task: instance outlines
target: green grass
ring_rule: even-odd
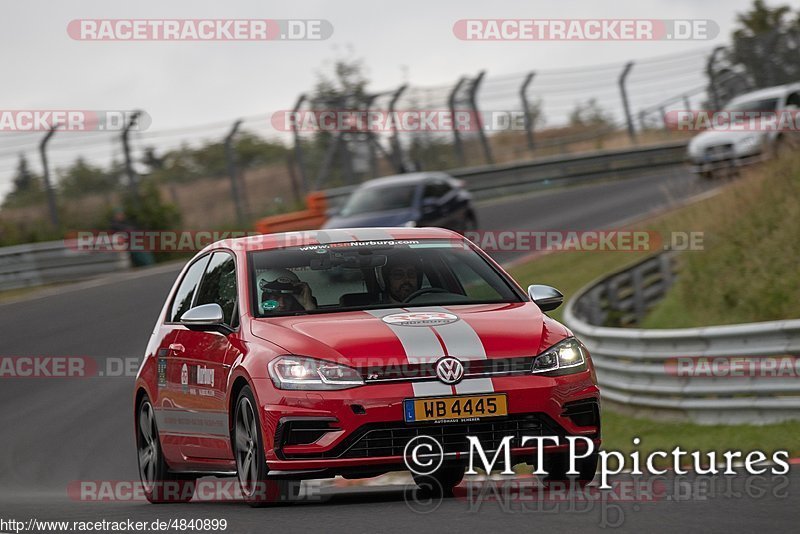
[[[776,450],[788,450],[790,457],[800,457],[800,422],[788,422],[760,426],[750,425],[699,425],[686,422],[669,422],[630,417],[604,408],[602,416],[603,449],[608,450],[617,450],[624,453],[638,450],[644,455],[656,450],[670,451],[679,445],[683,450],[715,451],[738,450],[745,452],[760,450],[769,455]],[[638,437],[642,440],[638,446],[632,444],[633,437]]]
[[[681,258],[682,268],[679,278],[664,300],[657,305],[642,324],[643,328],[671,328],[779,320],[800,317],[800,275],[798,246],[800,236],[800,155],[774,162],[745,177],[708,205],[706,210],[693,214],[692,225],[705,231],[705,248],[704,252],[684,253]]]
[[[646,320],[642,327],[683,327],[800,316],[800,272],[797,249],[800,234],[800,160],[781,162],[755,170],[714,196],[671,211],[634,225],[630,228],[655,231],[666,237],[671,232],[704,232],[704,251],[685,251],[680,258],[685,268],[675,287]],[[768,454],[775,450],[788,450],[791,457],[800,457],[800,421],[766,425],[703,425],[631,417],[605,408],[603,415],[603,448],[625,452],[639,450],[644,454],[656,450],[670,451],[679,445],[683,450],[718,451],[733,449],[742,451],[761,450]],[[594,280],[637,261],[655,252],[573,252],[550,254],[510,269],[510,274],[524,287],[533,283],[552,285],[562,291],[567,299]],[[563,307],[550,313],[556,320],[562,320]],[[642,440],[639,446],[633,445],[632,439],[637,436]]]

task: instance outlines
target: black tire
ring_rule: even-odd
[[[149,502],[156,504],[189,502],[194,495],[196,480],[194,476],[172,473],[165,461],[161,446],[153,407],[146,393],[138,405],[137,412],[137,457],[140,476],[145,496]]]
[[[428,494],[437,495],[452,495],[453,488],[457,486],[463,479],[467,467],[463,465],[453,465],[451,466],[442,466],[432,474],[428,475],[421,475],[412,473],[413,478],[419,489]]]
[[[232,435],[232,446],[237,466],[237,474],[244,499],[250,506],[260,507],[290,500],[295,492],[290,490],[299,490],[299,483],[290,484],[290,480],[267,480],[268,469],[265,458],[265,452],[255,399],[250,386],[245,386],[240,392],[236,402]]]
[[[551,482],[558,481],[569,482],[576,481],[582,485],[590,483],[593,479],[597,470],[599,454],[595,453],[586,458],[581,458],[576,461],[577,475],[566,475],[569,468],[569,454],[565,452],[546,454],[544,460],[544,468],[548,474],[544,477],[545,482]]]

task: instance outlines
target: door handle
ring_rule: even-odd
[[[183,344],[174,343],[169,345],[169,349],[171,352],[178,353],[183,353],[185,351]]]

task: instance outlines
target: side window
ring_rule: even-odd
[[[224,322],[230,326],[235,327],[238,320],[237,307],[237,291],[235,262],[233,257],[225,252],[215,252],[209,262],[199,289],[196,305],[215,303],[219,304],[223,311]]]
[[[436,180],[425,185],[424,193],[422,198],[440,198],[446,195],[451,189],[450,185],[445,182]]]
[[[175,295],[169,316],[167,322],[178,322],[183,314],[190,309],[195,292],[209,259],[209,256],[204,256],[193,264],[187,271]]]
[[[795,92],[790,94],[787,98],[786,104],[795,106],[800,109],[800,92]]]

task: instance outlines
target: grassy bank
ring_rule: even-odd
[[[633,229],[659,232],[666,239],[670,232],[704,232],[704,250],[684,252],[681,257],[683,269],[677,285],[647,319],[646,327],[676,327],[800,317],[800,271],[796,246],[800,236],[800,159],[791,159],[751,170],[716,195],[634,225]],[[636,418],[605,409],[603,416],[604,449],[626,452],[637,449],[645,453],[656,450],[670,450],[679,445],[684,449],[722,452],[729,449],[773,451],[787,449],[792,457],[800,457],[800,421],[761,426],[745,425],[703,425]],[[601,276],[639,260],[654,252],[556,252],[509,270],[524,287],[531,283],[547,284],[559,288],[569,299],[582,287]],[[564,310],[560,308],[551,314],[560,321]],[[631,442],[637,435],[642,441],[638,447]]]
[[[763,451],[769,455],[775,450],[788,450],[790,457],[800,457],[800,422],[787,422],[762,426],[748,425],[698,425],[686,422],[670,422],[630,417],[605,409],[602,416],[603,432],[603,448],[607,450],[617,450],[624,453],[639,450],[644,455],[656,450],[670,451],[678,445],[684,450],[715,451],[719,453],[733,449],[747,452],[755,450]],[[633,437],[638,437],[642,440],[639,446],[632,445]]]
[[[692,213],[688,223],[705,231],[705,250],[700,253],[683,253],[681,275],[667,296],[648,316],[642,326],[648,328],[669,328],[777,320],[800,317],[800,276],[798,244],[800,240],[800,156],[796,155],[769,164],[739,181],[724,194],[709,202],[703,211]]]

